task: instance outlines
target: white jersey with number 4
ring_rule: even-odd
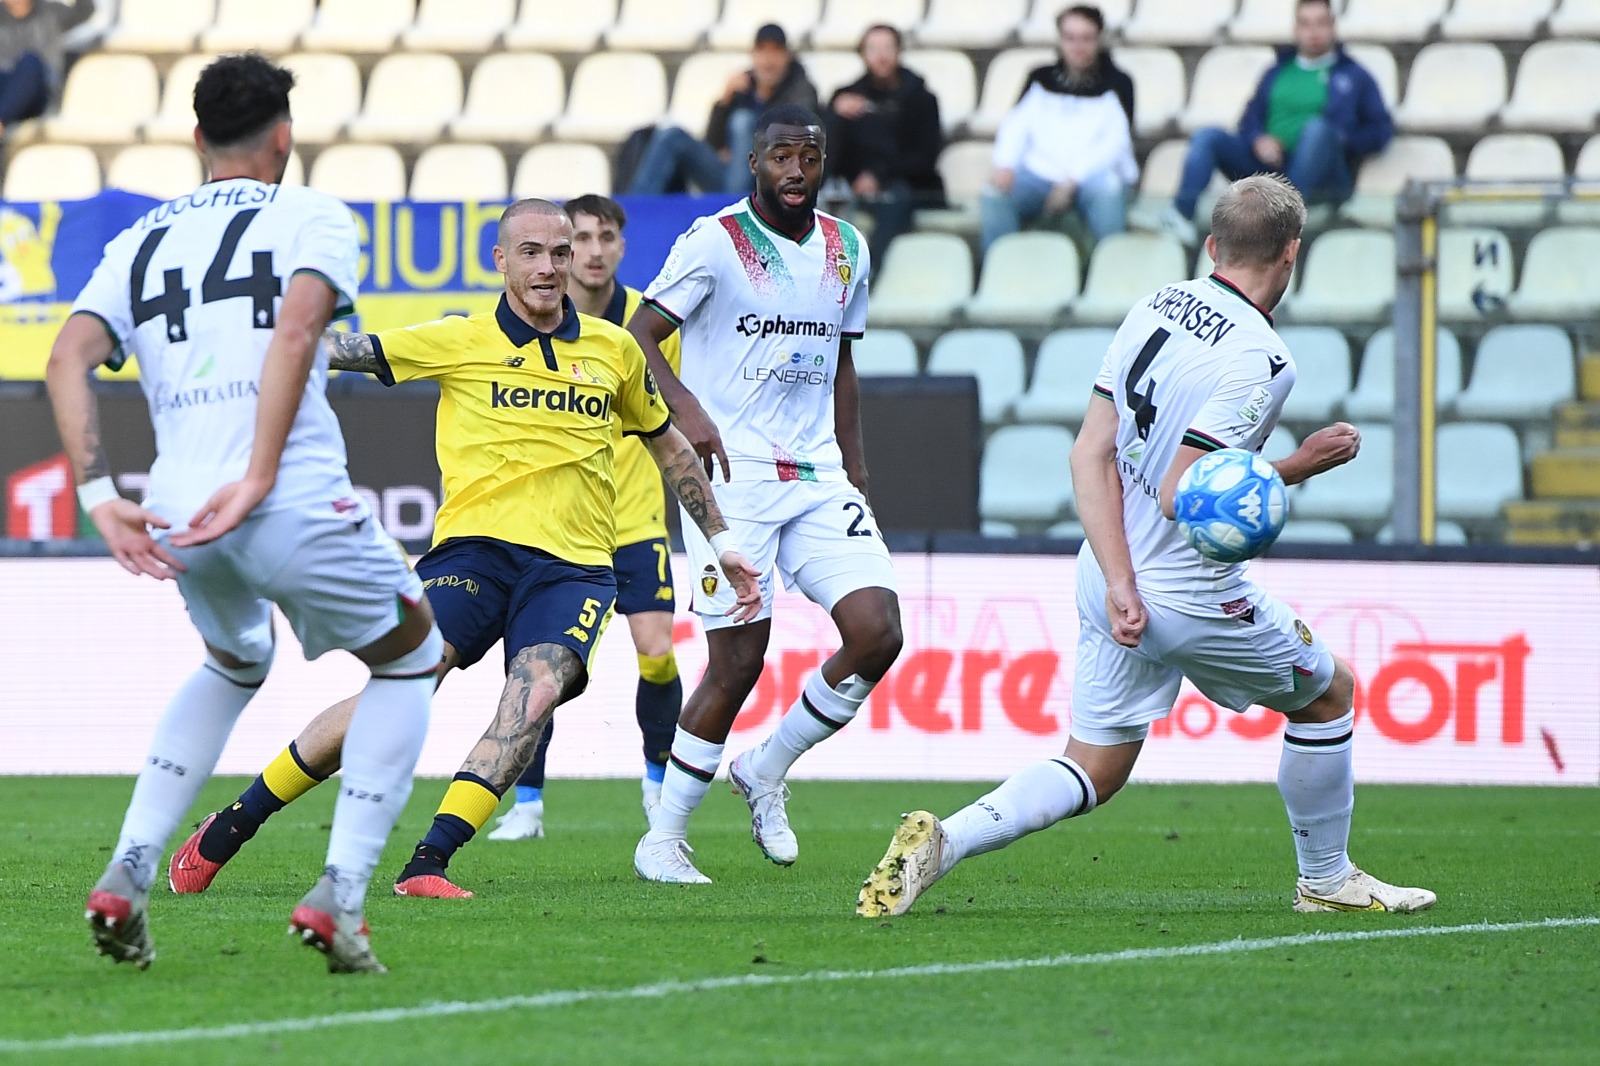
[[[866,325],[870,263],[866,244],[851,224],[818,211],[812,229],[798,241],[773,229],[748,197],[711,216],[700,218],[677,241],[660,273],[645,293],[645,301],[682,328],[682,365],[679,377],[717,426],[730,459],[733,481],[843,481],[845,474],[836,437],[833,402],[840,338],[860,338]]]
[[[1259,452],[1275,425],[1295,378],[1295,366],[1269,315],[1227,282],[1215,275],[1164,287],[1132,308],[1112,341],[1093,390],[1118,408],[1117,463],[1123,490],[1123,522],[1140,591],[1220,603],[1234,598],[1245,581],[1246,564],[1222,564],[1206,559],[1187,544],[1177,528],[1161,511],[1158,492],[1181,445],[1209,451],[1229,447]]]
[[[333,197],[307,188],[279,186],[238,178],[205,184],[192,193],[156,206],[112,240],[72,309],[99,317],[119,347],[111,365],[119,368],[128,355],[136,356],[155,431],[157,452],[146,505],[176,525],[188,520],[217,488],[244,475],[252,448],[262,367],[288,280],[299,272],[315,272],[337,292],[337,315],[350,313],[358,290],[359,237],[349,208]],[[276,484],[258,513],[352,498],[340,426],[325,396],[327,366],[320,348],[285,447]]]

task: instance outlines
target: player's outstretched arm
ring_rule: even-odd
[[[725,481],[731,480],[729,460],[718,430],[697,399],[682,383],[659,346],[677,329],[676,324],[647,305],[641,305],[628,322],[627,328],[643,350],[648,368],[653,375],[673,417],[674,423],[701,460],[707,476],[711,475],[713,458],[719,463]]]
[[[180,547],[211,542],[240,525],[250,512],[264,500],[276,483],[281,457],[303,396],[322,334],[334,312],[338,295],[321,276],[307,272],[291,276],[281,303],[276,326],[264,358],[250,462],[243,479],[219,488],[190,520],[190,528],[172,535],[172,543]]]
[[[835,414],[835,433],[848,479],[863,496],[869,496],[869,479],[864,452],[860,414],[860,395],[859,378],[854,365],[851,340],[845,337],[840,343],[834,398]]]
[[[1093,552],[1107,581],[1107,609],[1115,641],[1126,646],[1137,646],[1148,619],[1139,594],[1123,521],[1122,483],[1116,465],[1117,412],[1112,402],[1097,394],[1093,396],[1084,422],[1070,455],[1076,507]]]
[[[365,333],[352,332],[327,328],[322,333],[320,343],[328,358],[329,369],[334,370],[375,374],[380,373],[381,367],[371,336]]]
[[[58,431],[72,466],[78,488],[78,498],[119,564],[130,573],[164,579],[183,569],[176,559],[151,537],[148,528],[168,528],[168,523],[152,512],[120,496],[110,475],[110,467],[102,444],[97,402],[88,377],[94,368],[107,362],[116,348],[103,322],[91,314],[71,314],[55,341],[46,369],[46,382]]]
[[[1272,463],[1287,485],[1299,484],[1314,476],[1347,463],[1357,456],[1360,445],[1360,434],[1356,427],[1348,423],[1339,422],[1310,434],[1292,455]]]
[[[762,600],[757,581],[761,572],[733,545],[726,521],[720,511],[701,461],[685,436],[670,423],[663,432],[646,439],[646,443],[665,480],[689,516],[717,552],[722,569],[737,593],[736,605],[728,614],[739,621],[748,621],[759,611]]]

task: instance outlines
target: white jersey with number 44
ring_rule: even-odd
[[[1233,599],[1245,581],[1246,564],[1221,564],[1205,558],[1189,546],[1160,508],[1159,490],[1181,445],[1209,451],[1229,447],[1259,452],[1274,427],[1295,380],[1295,366],[1270,317],[1228,282],[1215,276],[1166,286],[1131,309],[1112,341],[1093,390],[1116,405],[1118,415],[1117,462],[1123,489],[1123,522],[1140,591],[1218,603]]]
[[[176,524],[185,523],[217,488],[244,475],[252,448],[262,367],[289,279],[301,271],[317,274],[337,292],[336,315],[350,314],[356,297],[359,272],[359,237],[350,210],[335,198],[307,188],[279,186],[238,178],[205,184],[192,193],[154,207],[114,239],[71,310],[99,317],[118,347],[111,365],[118,369],[129,355],[135,356],[155,431],[157,452],[146,506]],[[320,348],[285,447],[276,486],[257,511],[332,503],[352,497],[340,427],[325,397],[327,365]]]

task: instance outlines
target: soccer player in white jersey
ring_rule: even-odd
[[[946,820],[921,810],[904,816],[885,857],[870,874],[858,898],[859,915],[903,914],[923,891],[959,862],[1105,804],[1127,782],[1151,723],[1170,713],[1185,676],[1211,700],[1239,712],[1257,703],[1284,714],[1286,725],[1278,778],[1300,869],[1292,904],[1297,911],[1418,911],[1436,902],[1433,891],[1389,885],[1355,868],[1346,852],[1355,795],[1351,760],[1353,675],[1288,607],[1248,580],[1245,566],[1209,562],[1186,544],[1172,519],[1177,480],[1201,456],[1225,446],[1260,451],[1294,382],[1294,364],[1269,315],[1290,283],[1305,218],[1304,202],[1291,185],[1274,175],[1236,181],[1217,202],[1206,247],[1217,267],[1210,277],[1165,287],[1133,308],[1111,343],[1071,457],[1076,502],[1088,538],[1076,566],[1079,622],[1070,740],[1062,757],[1032,765]],[[1311,434],[1294,454],[1273,464],[1291,485],[1352,460],[1361,443],[1354,427],[1341,422]]]
[[[898,655],[902,641],[894,571],[869,505],[851,341],[865,330],[870,263],[866,244],[851,224],[815,210],[826,146],[821,121],[804,107],[782,106],[767,110],[758,121],[750,160],[756,194],[694,224],[679,240],[630,323],[682,431],[705,461],[730,532],[761,572],[763,607],[754,620],[739,623],[726,615],[734,592],[714,567],[720,547],[684,523],[694,607],[707,631],[709,662],[702,680],[682,710],[652,827],[635,850],[635,871],[648,881],[707,883],[691,861],[686,826],[719,769],[731,724],[760,676],[770,634],[774,567],[787,583],[830,612],[841,633],[842,647],[806,680],[802,694],[763,743],[732,760],[728,778],[751,806],[753,838],[770,860],[784,866],[796,861],[799,846],[787,820],[785,775],[800,755],[847,724]],[[661,354],[660,343],[681,327],[681,378]]]
[[[351,487],[340,429],[325,396],[327,366],[318,344],[329,319],[352,310],[359,273],[358,234],[348,208],[325,193],[279,186],[291,148],[290,73],[255,54],[219,58],[203,70],[195,86],[196,140],[213,179],[191,194],[155,207],[111,241],[54,345],[46,375],[58,426],[75,470],[80,501],[120,564],[132,574],[175,579],[206,650],[201,666],[179,690],[161,721],[133,794],[113,857],[88,898],[86,916],[99,953],[146,968],[156,956],[147,922],[148,897],[162,851],[214,768],[236,720],[267,677],[274,651],[271,604],[278,604],[311,659],[337,648],[351,651],[372,669],[343,746],[344,773],[323,876],[293,911],[290,930],[326,954],[330,972],[384,971],[370,948],[363,912],[367,883],[412,785],[443,645],[420,582]],[[101,363],[116,367],[135,355],[155,428],[157,450],[145,507],[121,498],[112,484],[88,374]]]

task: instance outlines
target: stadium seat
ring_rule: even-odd
[[[1534,236],[1525,253],[1519,287],[1508,302],[1508,310],[1514,318],[1535,321],[1593,317],[1600,312],[1600,228],[1561,226],[1543,230]]]
[[[1000,237],[985,255],[977,292],[965,307],[967,320],[982,325],[1048,325],[1069,307],[1080,286],[1081,267],[1076,246],[1067,236],[1053,232],[1017,232]]]
[[[573,76],[566,111],[553,122],[553,135],[565,140],[586,140],[604,143],[620,142],[635,129],[655,123],[665,113],[667,100],[665,71],[660,60],[654,54],[635,52],[599,52],[586,57],[579,63]],[[618,92],[619,87],[626,87],[627,92]]]
[[[709,30],[708,43],[712,49],[749,51],[757,29],[768,22],[778,24],[785,30],[792,48],[803,41],[820,18],[822,0],[726,0],[721,19]]]
[[[212,24],[216,16],[217,0],[119,0],[117,21],[101,43],[105,51],[146,54],[182,54],[192,50],[200,33]]]
[[[1019,536],[1018,527],[1013,523],[994,520],[981,520],[979,533],[983,536],[990,538],[1010,539]]]
[[[1506,128],[1574,132],[1591,130],[1600,111],[1600,43],[1571,41],[1541,41],[1532,45],[1521,58],[1510,100],[1500,113],[1500,121]]]
[[[873,24],[885,24],[895,26],[905,32],[921,22],[924,12],[925,0],[826,0],[821,18],[811,31],[809,39],[810,47],[818,49],[855,49],[864,31]]]
[[[1073,520],[1068,520],[1054,523],[1047,528],[1044,534],[1048,537],[1058,539],[1071,539],[1082,540],[1086,539],[1086,534],[1081,523]]]
[[[92,144],[119,144],[134,141],[139,128],[157,113],[159,101],[158,76],[151,60],[142,55],[91,54],[80,59],[70,70],[63,90],[58,114],[43,121],[43,132],[49,140]]]
[[[1564,224],[1575,225],[1600,225],[1600,135],[1588,139],[1578,153],[1572,172],[1574,180],[1571,190],[1576,196],[1559,200],[1556,205],[1557,219]]]
[[[720,5],[719,0],[674,0],[670,4],[657,0],[623,0],[615,24],[604,33],[605,46],[614,50],[671,51],[687,51],[694,48],[717,19]]]
[[[808,52],[800,55],[799,59],[808,76],[817,89],[821,100],[826,103],[837,90],[858,79],[864,72],[864,65],[858,54],[851,51],[833,50]]]
[[[937,376],[970,375],[978,381],[980,413],[985,423],[992,425],[1004,420],[1024,388],[1024,353],[1021,343],[1011,331],[1002,329],[957,329],[942,334],[930,350],[926,373]]]
[[[1113,325],[1121,322],[1134,302],[1149,295],[1162,286],[1187,278],[1187,257],[1182,246],[1175,238],[1164,234],[1124,233],[1109,236],[1098,243],[1091,256],[1083,289],[1072,310],[1074,319],[1082,324]]]
[[[1438,545],[1465,545],[1470,542],[1465,531],[1457,522],[1436,520],[1432,543]],[[1395,533],[1391,523],[1381,528],[1376,535],[1376,541],[1381,544],[1395,544]]]
[[[1354,542],[1354,535],[1348,526],[1333,520],[1303,518],[1297,517],[1292,504],[1290,514],[1275,543],[1347,544]]]
[[[1473,145],[1463,171],[1464,178],[1475,180],[1545,181],[1560,182],[1566,177],[1566,170],[1560,146],[1552,136],[1535,133],[1500,133],[1485,135]]]
[[[1365,161],[1358,174],[1354,194],[1341,208],[1341,214],[1349,221],[1372,228],[1392,229],[1395,222],[1395,200],[1407,180],[1453,180],[1456,176],[1454,155],[1448,143],[1434,136],[1397,136],[1385,151]]]
[[[1547,26],[1551,36],[1570,37],[1600,37],[1600,0],[1561,0],[1549,19]]]
[[[1393,233],[1351,229],[1330,231],[1317,238],[1304,256],[1303,279],[1298,291],[1286,297],[1280,308],[1298,322],[1355,323],[1376,321],[1388,312],[1393,302],[1395,289],[1395,244]]]
[[[673,85],[667,122],[681,127],[697,137],[704,137],[712,108],[721,96],[731,75],[749,68],[749,54],[736,52],[698,52],[687,57],[679,69]]]
[[[1305,326],[1286,326],[1278,332],[1294,359],[1296,371],[1295,385],[1283,407],[1281,417],[1289,421],[1325,423],[1331,420],[1340,404],[1351,391],[1352,366],[1348,342],[1343,333],[1331,327]]]
[[[1020,44],[1032,46],[1042,45],[1054,47],[1060,39],[1056,20],[1065,6],[1057,0],[1033,0],[1030,14],[1016,30]],[[1101,0],[1093,5],[1101,11],[1105,24],[1104,40],[1110,41],[1119,33],[1131,14],[1134,0]]]
[[[966,52],[954,49],[909,49],[902,55],[902,65],[923,77],[929,89],[937,97],[943,129],[948,133],[963,126],[976,110],[977,96],[977,80],[972,61]]]
[[[919,373],[919,362],[916,344],[908,334],[897,330],[871,329],[861,338],[854,341],[851,346],[853,363],[858,374],[862,376],[913,376]]]
[[[509,183],[505,157],[499,149],[490,144],[435,144],[423,151],[416,161],[411,177],[409,199],[416,201],[435,202],[504,200],[508,197]]]
[[[1149,152],[1140,171],[1140,183],[1137,196],[1129,207],[1128,216],[1131,226],[1139,219],[1137,228],[1156,229],[1155,218],[1170,205],[1178,190],[1189,144],[1186,139],[1173,139],[1159,142]]]
[[[425,144],[437,139],[449,122],[461,113],[463,98],[463,87],[460,67],[451,56],[433,53],[399,53],[386,56],[377,63],[369,77],[363,109],[350,123],[346,136],[355,141]]]
[[[406,197],[406,176],[404,163],[398,151],[389,145],[369,144],[338,144],[327,148],[318,155],[311,167],[308,184],[314,188],[349,202],[388,202],[402,200]]]
[[[1051,522],[1070,512],[1073,496],[1070,460],[1075,435],[1060,426],[1007,426],[996,431],[986,442],[980,469],[979,512],[984,520],[1039,523]]]
[[[972,295],[973,285],[971,254],[967,242],[951,234],[911,232],[898,237],[888,249],[883,266],[872,285],[872,299],[869,306],[869,320],[873,325],[935,327],[948,323],[954,314]]]
[[[943,180],[948,208],[924,209],[916,213],[917,226],[921,229],[945,232],[976,234],[979,230],[978,202],[982,189],[988,180],[991,169],[993,145],[987,141],[959,141],[946,146],[939,157],[937,168]]]
[[[1396,403],[1395,380],[1395,340],[1393,327],[1386,326],[1374,334],[1367,343],[1355,389],[1344,399],[1343,410],[1345,418],[1354,421],[1388,421],[1394,418]],[[1451,331],[1441,327],[1436,332],[1435,408],[1439,411],[1447,410],[1461,392],[1462,374],[1462,357],[1459,342]]]
[[[490,50],[515,18],[517,0],[475,0],[471,3],[462,3],[457,0],[421,0],[414,23],[401,33],[400,42],[403,47],[418,51],[478,55]]]
[[[1490,330],[1478,345],[1471,382],[1455,401],[1454,414],[1466,419],[1549,420],[1556,406],[1575,398],[1576,384],[1572,341],[1566,331],[1552,325],[1501,325]]]
[[[1436,257],[1438,264],[1436,299],[1439,315],[1448,321],[1472,321],[1500,311],[1514,288],[1512,246],[1506,234],[1494,229],[1475,227],[1446,227],[1439,231]]]
[[[1308,479],[1292,502],[1293,513],[1299,518],[1377,523],[1388,518],[1392,510],[1394,491],[1394,442],[1392,429],[1389,425],[1367,424],[1357,426],[1361,434],[1361,450],[1356,460]]]
[[[1395,124],[1404,131],[1435,130],[1462,132],[1481,131],[1506,102],[1506,73],[1502,53],[1493,45],[1477,43],[1439,43],[1426,46],[1418,53],[1411,66],[1404,100],[1394,113]]]
[[[913,32],[915,41],[919,46],[973,49],[998,48],[1010,38],[1013,30],[1023,23],[1027,12],[1027,0],[986,0],[982,3],[975,3],[971,0],[930,0],[927,14]]]
[[[1355,41],[1374,41],[1406,43],[1426,40],[1443,15],[1450,0],[1348,0],[1338,22],[1338,29],[1342,38]]]
[[[1121,47],[1113,52],[1114,61],[1127,72],[1135,85],[1134,134],[1139,137],[1158,137],[1169,129],[1185,106],[1187,85],[1183,62],[1176,51],[1166,48],[1143,48]],[[1234,116],[1229,125],[1236,124],[1238,116]]]
[[[1228,24],[1227,35],[1230,40],[1241,43],[1279,45],[1292,40],[1297,0],[1242,0],[1239,10]]]
[[[200,71],[217,57],[209,54],[197,54],[180,57],[170,69],[163,83],[161,100],[158,111],[142,128],[143,140],[150,142],[192,145],[196,121],[193,103],[193,90]]]
[[[610,163],[605,153],[596,145],[577,143],[549,143],[536,146],[526,152],[518,163],[512,183],[512,195],[517,198],[536,196],[561,200],[590,193],[609,195],[612,190]]]
[[[552,56],[534,53],[499,52],[488,55],[474,67],[461,114],[448,124],[451,137],[466,141],[528,142],[539,139],[565,106],[565,78],[560,65]]]
[[[1522,41],[1534,38],[1536,29],[1549,15],[1558,0],[1517,0],[1511,3],[1504,0],[1454,0],[1453,5],[1440,24],[1441,36],[1450,39]]]
[[[93,150],[83,145],[67,144],[33,144],[11,152],[4,173],[3,199],[22,202],[88,199],[102,190],[101,168]]]
[[[1067,423],[1080,424],[1086,416],[1093,386],[1116,330],[1105,328],[1084,328],[1057,331],[1046,337],[1039,348],[1029,389],[1015,403],[1015,416],[1023,422]]]
[[[1380,95],[1388,109],[1392,112],[1399,102],[1399,83],[1398,68],[1394,53],[1387,45],[1372,43],[1348,43],[1343,45],[1348,55],[1369,71],[1379,88]]]
[[[301,34],[300,47],[305,50],[373,54],[387,53],[392,49],[401,33],[412,24],[415,11],[415,0],[321,0],[313,23]]]
[[[1131,17],[1121,28],[1122,39],[1134,44],[1195,45],[1209,45],[1219,36],[1222,28],[1234,14],[1237,0],[1139,0]]]
[[[979,106],[969,120],[968,127],[975,134],[993,136],[1005,116],[1018,102],[1026,85],[1028,75],[1033,69],[1051,63],[1055,54],[1052,50],[1043,48],[1017,48],[1000,52],[989,64],[985,76]]]
[[[1205,127],[1219,127],[1229,130],[1236,128],[1261,76],[1274,62],[1274,51],[1266,45],[1216,46],[1202,56],[1196,69],[1188,103],[1179,118],[1179,127],[1190,133]]]
[[[1459,422],[1440,426],[1436,438],[1436,504],[1438,517],[1460,521],[1481,521],[1498,518],[1503,503],[1523,497],[1523,471],[1520,445],[1516,433],[1507,425],[1495,422]]]
[[[241,51],[253,48],[265,53],[280,54],[290,51],[303,30],[312,23],[315,12],[314,0],[273,0],[269,4],[258,0],[219,0],[215,23],[200,34],[199,46],[203,51],[220,53]]]
[[[105,181],[106,188],[114,188],[167,200],[192,192],[202,184],[204,176],[200,158],[194,148],[171,144],[132,145],[123,149],[114,157],[107,169]]]
[[[522,2],[517,21],[506,30],[503,43],[507,49],[553,52],[587,53],[595,48],[603,31],[614,23],[617,15],[617,0],[583,0],[579,2],[552,5],[534,2]]]
[[[297,53],[284,58],[283,64],[296,75],[296,83],[290,94],[290,103],[294,121],[294,136],[299,143],[322,144],[334,141],[359,111],[361,103],[361,80],[359,68],[349,56],[334,54]]]

